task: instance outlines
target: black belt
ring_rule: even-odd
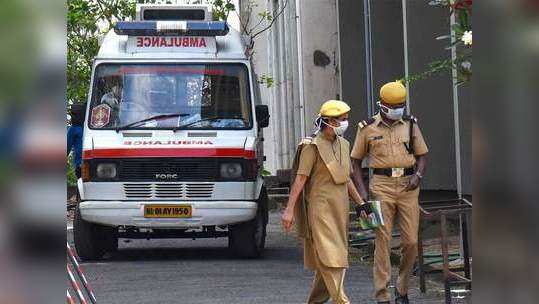
[[[378,175],[383,175],[387,176],[392,177],[393,175],[394,170],[399,168],[374,168],[373,170],[373,174]],[[403,174],[400,176],[407,176],[415,174],[414,168],[404,168],[403,170]]]

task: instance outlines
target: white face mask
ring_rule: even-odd
[[[337,136],[343,136],[349,125],[349,123],[346,119],[346,121],[340,121],[338,127],[335,127],[329,124],[324,121],[322,121],[323,123],[332,128]]]
[[[399,120],[403,117],[404,113],[404,107],[393,109],[381,104],[382,103],[378,103],[382,112],[386,115],[386,117],[392,120]]]
[[[343,135],[347,129],[349,125],[349,123],[346,119],[346,121],[340,121],[340,123],[339,127],[334,127],[333,129],[336,135],[340,136],[344,136]]]

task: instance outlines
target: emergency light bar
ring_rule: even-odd
[[[225,36],[229,32],[229,28],[226,22],[222,21],[118,21],[114,28],[115,33],[119,35],[140,36],[173,36],[177,35],[190,36]]]

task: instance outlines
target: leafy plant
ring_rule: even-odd
[[[73,158],[71,153],[67,159],[66,168],[67,166],[67,185],[70,186],[76,186],[77,182],[77,178],[76,177],[74,168],[72,160]]]
[[[451,40],[445,50],[450,50],[456,47],[457,53],[456,59],[450,59],[431,62],[424,72],[400,80],[404,83],[409,84],[415,81],[421,80],[443,72],[450,71],[455,68],[457,72],[457,84],[461,84],[471,80],[472,72],[472,28],[471,21],[473,0],[431,0],[428,5],[435,6],[439,6],[447,8],[449,12],[449,18],[454,14],[456,22],[452,25],[453,35],[443,35],[436,38],[438,40]]]
[[[271,76],[266,74],[262,74],[258,82],[258,83],[263,84],[265,84],[267,88],[271,88],[274,84],[274,78]]]
[[[261,175],[265,177],[266,176],[271,176],[272,174],[271,172],[264,168],[263,168],[261,172]]]
[[[130,19],[134,18],[136,0],[68,0],[67,23],[67,100],[71,102],[85,102],[90,83],[90,77],[93,61],[99,50],[99,42],[116,21]]]
[[[214,0],[212,4],[212,9],[213,19],[216,20],[226,21],[227,20],[230,13],[231,12],[236,10],[235,5],[230,1],[232,0]]]

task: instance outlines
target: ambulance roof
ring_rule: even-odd
[[[246,60],[245,49],[239,32],[231,28],[226,36],[219,36],[215,37],[216,41],[216,52],[207,53],[201,52],[146,52],[127,52],[127,45],[128,35],[118,35],[112,30],[108,32],[103,41],[96,59],[100,60],[113,59],[119,60],[126,59],[212,59],[235,60]],[[214,39],[212,36],[207,38]]]

